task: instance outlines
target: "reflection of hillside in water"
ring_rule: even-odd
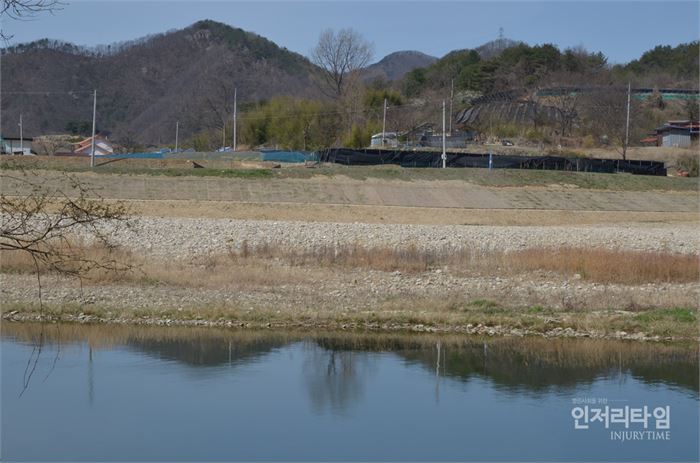
[[[47,325],[3,323],[2,333],[24,342],[37,341],[42,333],[48,343],[67,343],[86,342],[95,349],[123,346],[155,358],[178,362],[196,368],[246,364],[260,359],[274,350],[302,341],[304,358],[302,372],[314,406],[339,409],[362,394],[363,384],[380,364],[369,353],[387,352],[398,356],[408,364],[418,366],[433,374],[467,382],[477,377],[509,390],[538,393],[553,389],[566,389],[591,382],[598,378],[630,375],[646,383],[661,383],[685,389],[698,395],[698,354],[694,344],[672,345],[610,341],[527,338],[480,339],[462,336],[421,336],[338,334],[313,335],[308,333],[239,331],[208,328],[162,328],[106,326]]]
[[[443,346],[440,371],[443,375],[465,381],[475,378],[487,379],[497,386],[508,390],[541,393],[556,389],[572,389],[582,384],[590,383],[602,377],[622,377],[630,375],[646,383],[663,383],[698,392],[698,365],[690,362],[680,362],[666,356],[649,353],[641,358],[635,358],[628,353],[623,353],[627,346],[617,346],[619,350],[606,351],[603,358],[589,358],[586,352],[559,352],[561,357],[552,357],[552,352],[532,350],[520,350],[518,345],[501,345],[497,343],[469,343],[459,346]],[[408,361],[435,370],[436,366],[437,348],[432,351],[425,350],[397,352]]]
[[[286,345],[290,342],[284,338],[266,337],[262,337],[255,339],[248,339],[243,342],[232,338],[203,338],[198,340],[194,339],[161,339],[157,340],[141,339],[127,339],[125,346],[160,360],[176,361],[194,367],[213,367],[227,365],[237,365],[246,364],[257,360],[276,349]]]

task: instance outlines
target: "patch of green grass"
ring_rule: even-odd
[[[499,308],[499,306],[496,302],[484,299],[479,299],[472,301],[468,304],[471,306],[482,310],[487,311]]]
[[[462,181],[483,186],[504,187],[569,185],[585,189],[627,191],[664,190],[679,191],[698,191],[698,182],[691,178],[647,176],[627,174],[615,174],[514,169],[498,169],[490,171],[482,168],[451,168],[447,169],[425,168],[403,168],[395,165],[373,166],[355,166],[323,165],[313,169],[284,168],[278,170],[276,174],[282,178],[309,178],[315,176],[343,176],[358,180],[379,179],[408,181],[417,180],[441,180]]]
[[[496,187],[507,187],[567,185],[585,189],[623,191],[698,191],[698,181],[693,178],[646,176],[640,175],[507,169],[457,168],[442,169],[430,168],[404,168],[394,165],[368,166],[345,166],[333,164],[325,164],[310,168],[295,166],[276,169],[267,168],[253,169],[229,168],[226,160],[205,160],[206,168],[197,169],[176,164],[176,160],[139,160],[138,166],[125,163],[111,163],[98,166],[93,171],[97,173],[131,175],[150,175],[202,177],[216,177],[250,179],[276,178],[283,179],[307,179],[315,177],[327,177],[342,176],[357,180],[377,179],[382,180],[412,181],[416,180],[425,181],[439,180],[462,181],[478,185]],[[86,162],[38,156],[31,159],[3,160],[0,164],[0,169],[11,170],[21,168],[50,170],[68,172],[86,172],[92,170]]]
[[[427,303],[421,312],[398,309],[407,301],[396,301],[391,305],[367,312],[333,313],[306,307],[294,312],[281,312],[264,308],[259,308],[243,310],[234,305],[212,305],[205,307],[196,306],[179,308],[165,307],[139,308],[107,308],[91,305],[69,304],[61,305],[45,304],[41,310],[38,303],[14,303],[0,304],[0,314],[14,310],[26,315],[42,315],[53,321],[65,321],[80,314],[94,316],[108,321],[112,319],[128,323],[150,323],[154,321],[211,322],[234,321],[253,326],[281,325],[336,326],[347,324],[380,326],[388,330],[402,329],[407,325],[420,325],[445,329],[471,325],[498,326],[506,329],[519,328],[535,333],[544,333],[555,328],[572,328],[578,331],[593,331],[614,336],[617,331],[624,331],[629,334],[644,333],[649,336],[673,337],[677,339],[697,339],[697,310],[687,308],[658,308],[635,314],[613,310],[607,312],[587,313],[557,312],[558,316],[554,318],[546,314],[553,313],[554,309],[539,306],[525,307],[506,307],[481,298],[470,303],[451,304],[434,308]]]
[[[120,164],[97,166],[94,170],[84,165],[68,164],[60,166],[54,164],[46,165],[39,163],[24,166],[18,162],[0,162],[0,170],[18,170],[22,168],[31,169],[42,169],[69,173],[92,172],[99,174],[138,175],[143,175],[177,177],[213,177],[255,179],[273,178],[273,169],[265,168],[258,169],[228,168],[208,168],[148,167],[139,167],[119,165]]]
[[[697,319],[696,315],[692,309],[684,308],[671,308],[667,309],[660,309],[652,310],[636,315],[635,319],[640,322],[644,323],[648,323],[657,321],[668,320],[681,323],[695,323]]]
[[[545,308],[541,306],[537,305],[536,305],[528,308],[527,311],[529,313],[535,314],[544,312],[545,310]]]

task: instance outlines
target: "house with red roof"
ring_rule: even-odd
[[[113,154],[114,150],[113,146],[106,136],[99,134],[95,134],[95,156],[101,156]],[[74,144],[73,154],[77,155],[83,155],[90,156],[92,152],[92,137],[89,137],[79,142]]]

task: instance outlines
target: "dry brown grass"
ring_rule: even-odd
[[[652,282],[697,282],[700,277],[699,256],[658,252],[620,251],[601,249],[561,248],[552,250],[532,249],[520,251],[502,256],[506,264],[511,270],[520,271],[542,270],[555,272],[569,276],[578,274],[582,279],[602,283],[638,284]]]
[[[123,264],[123,271],[116,272],[101,268],[94,268],[82,274],[84,282],[93,284],[106,283],[159,284],[185,287],[220,288],[231,286],[243,287],[252,286],[271,286],[290,283],[303,283],[322,274],[311,271],[300,272],[298,268],[267,258],[262,258],[250,255],[244,257],[231,254],[200,256],[187,259],[155,259],[151,257],[136,255],[123,249],[115,250],[96,245],[78,245],[72,244],[70,252],[79,253],[82,258],[98,261],[111,260]],[[0,257],[0,273],[34,273],[37,269],[29,253],[19,251],[3,251]],[[51,273],[51,267],[38,263],[41,273]]]
[[[297,268],[269,259],[251,256],[245,258],[232,255],[200,256],[194,259],[170,261],[166,266],[162,262],[150,260],[142,262],[137,271],[127,277],[129,281],[151,283],[159,283],[178,286],[193,287],[220,288],[233,286],[240,287],[247,287],[260,286],[268,287],[286,284],[295,284],[312,282],[314,278],[321,278],[323,274],[320,270],[312,269],[302,272]]]
[[[459,275],[508,276],[536,272],[551,272],[565,277],[607,284],[640,284],[660,282],[686,283],[700,281],[700,264],[698,256],[657,252],[644,252],[577,248],[531,249],[513,252],[481,251],[470,249],[423,250],[413,246],[399,248],[379,247],[365,247],[358,244],[343,246],[322,246],[312,249],[295,249],[269,244],[253,247],[244,242],[241,248],[224,254],[192,257],[187,259],[165,260],[135,255],[123,250],[106,249],[98,246],[73,247],[73,252],[80,251],[84,257],[95,260],[111,259],[125,264],[125,270],[118,273],[98,268],[86,273],[85,279],[92,282],[157,283],[188,287],[269,286],[292,283],[305,283],[324,278],[326,269],[367,269],[388,272],[419,273],[440,268]],[[35,264],[28,254],[16,251],[6,251],[0,257],[0,271],[7,273],[29,273],[35,271]]]
[[[603,283],[637,284],[655,282],[692,282],[700,280],[700,263],[697,256],[657,252],[622,251],[603,249],[562,248],[550,249],[529,249],[515,252],[481,251],[470,249],[421,250],[414,246],[399,248],[377,247],[364,247],[358,244],[346,246],[321,246],[311,250],[296,250],[265,245],[250,249],[245,243],[240,251],[230,255],[245,259],[253,256],[266,259],[275,258],[284,260],[293,266],[331,266],[343,268],[364,268],[383,271],[396,271],[418,273],[441,267],[460,273],[465,272],[492,275],[509,275],[538,271],[554,272],[569,277]]]
[[[3,250],[0,254],[0,273],[34,273],[38,270],[40,274],[61,272],[65,275],[81,276],[98,281],[113,281],[134,270],[133,260],[129,253],[111,248],[101,244],[86,244],[73,240],[60,240],[52,248],[55,253],[60,254],[54,262],[51,256],[44,260],[34,260],[29,252],[18,250]],[[41,250],[42,246],[36,248]]]

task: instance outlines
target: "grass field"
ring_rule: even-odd
[[[1,161],[0,168],[8,170],[22,168],[51,170],[67,172],[92,172],[104,174],[169,176],[176,177],[211,177],[257,179],[309,179],[317,177],[343,177],[358,180],[395,180],[399,181],[434,180],[460,181],[476,185],[492,187],[534,187],[557,186],[620,191],[699,191],[698,178],[641,176],[628,174],[611,174],[499,169],[491,171],[478,168],[456,168],[444,169],[416,168],[402,168],[398,166],[360,166],[322,165],[314,167],[306,167],[302,165],[285,165],[280,168],[272,168],[273,163],[263,162],[217,161],[196,161],[205,168],[194,168],[191,162],[179,159],[159,160],[137,159],[121,160],[100,165],[91,170],[88,158],[36,157],[4,157]]]

